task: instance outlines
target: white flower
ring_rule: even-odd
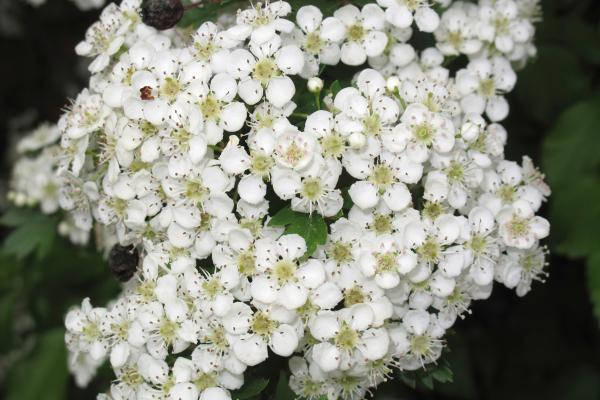
[[[262,97],[264,92],[268,101],[276,107],[282,107],[290,101],[295,93],[295,87],[292,81],[287,75],[294,75],[301,72],[304,64],[304,54],[297,45],[287,45],[282,47],[279,35],[260,45],[250,46],[251,52],[244,49],[236,49],[231,53],[227,71],[233,77],[240,80],[239,94],[249,104],[256,104]]]
[[[406,148],[406,153],[411,161],[419,163],[425,162],[429,157],[432,150],[441,153],[448,153],[454,147],[454,126],[451,120],[441,114],[431,111],[423,105],[418,103],[414,103],[409,105],[401,117],[401,123],[394,128],[395,137],[392,139],[394,144],[392,151],[402,151]]]
[[[300,46],[304,53],[305,59],[304,68],[301,75],[307,78],[317,76],[320,64],[329,65],[335,65],[339,63],[341,55],[339,43],[343,40],[346,29],[342,22],[333,17],[323,18],[322,12],[316,7],[312,6],[304,6],[299,9],[296,16],[296,20],[299,28],[294,29],[290,35],[290,40]]]
[[[500,211],[497,217],[499,225],[499,232],[502,239],[506,245],[520,249],[530,249],[536,244],[538,240],[545,238],[549,233],[549,225],[548,221],[541,217],[535,215],[529,203],[523,200],[518,200],[511,206],[506,207]]]
[[[436,12],[430,8],[428,0],[378,0],[376,2],[386,9],[385,15],[388,22],[400,28],[406,28],[410,26],[414,19],[420,31],[427,32],[433,32],[439,25],[440,19]]]
[[[459,92],[462,97],[460,103],[464,113],[485,114],[493,121],[501,121],[507,117],[509,110],[509,106],[503,94],[511,91],[516,83],[516,76],[512,68],[507,60],[501,57],[495,57],[492,59],[480,58],[472,60],[465,69],[458,71],[456,77],[456,86]]]
[[[298,259],[302,257],[306,251],[306,244],[303,238],[296,234],[282,235],[277,241],[269,238],[260,239],[255,242],[256,254],[256,270],[262,274],[253,279],[250,286],[252,297],[256,300],[266,304],[279,304],[289,310],[296,309],[304,305],[308,296],[308,291],[301,282],[298,275]]]
[[[278,0],[270,2],[259,3],[251,8],[245,10],[239,11],[237,16],[236,25],[228,30],[228,33],[236,39],[243,40],[249,37],[252,42],[260,45],[276,37],[276,32],[290,32],[293,27],[293,23],[283,18],[291,12],[291,6],[286,2]]]
[[[434,31],[437,42],[437,46],[444,55],[457,55],[462,54],[471,55],[477,53],[483,45],[479,39],[477,29],[478,19],[476,14],[478,10],[476,6],[468,3],[455,3],[455,5],[443,13],[439,27]]]
[[[382,54],[388,42],[387,36],[383,31],[385,24],[385,16],[383,10],[374,4],[367,4],[361,10],[352,5],[347,5],[339,9],[334,12],[334,17],[341,21],[346,28],[345,39],[341,47],[341,61],[348,65],[357,66],[363,64],[367,59],[367,57],[375,57]]]

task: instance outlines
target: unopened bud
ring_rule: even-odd
[[[317,77],[314,77],[309,79],[307,84],[308,90],[312,93],[316,93],[320,92],[323,88],[324,84],[323,80]]]

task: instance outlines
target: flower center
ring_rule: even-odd
[[[211,334],[206,337],[206,341],[214,345],[218,350],[225,351],[229,349],[229,343],[226,336],[225,330],[220,327],[212,330]]]
[[[130,323],[127,321],[125,321],[117,325],[116,323],[111,324],[111,329],[114,334],[119,340],[123,341],[127,340]]]
[[[432,263],[437,263],[441,252],[441,246],[434,240],[430,237],[419,247],[417,248],[417,252],[425,262]]]
[[[429,202],[429,201],[424,204],[423,209],[423,215],[427,218],[431,220],[433,220],[437,219],[440,215],[444,213],[445,210],[443,206],[440,202]]]
[[[426,122],[419,125],[414,129],[414,133],[416,140],[429,147],[432,143],[434,135],[434,129]]]
[[[277,328],[279,324],[275,321],[271,319],[267,313],[261,312],[257,312],[254,316],[251,324],[251,328],[254,333],[265,338],[270,337],[273,331]]]
[[[136,387],[142,384],[144,380],[141,376],[137,368],[126,366],[121,371],[119,379],[122,382],[131,387]]]
[[[244,229],[245,229],[249,230],[254,237],[258,237],[260,235],[262,228],[262,224],[260,220],[248,219],[242,219],[240,222],[240,226]]]
[[[273,269],[272,274],[279,284],[279,285],[283,285],[286,283],[296,282],[297,280],[295,273],[297,268],[296,263],[289,260],[281,260],[274,265]]]
[[[88,341],[92,342],[101,337],[101,333],[99,327],[94,323],[90,322],[83,328],[82,333],[83,335]]]
[[[173,322],[166,318],[164,318],[160,325],[159,330],[160,335],[166,343],[171,344],[175,340],[177,332],[178,326],[175,322]]]
[[[374,230],[377,235],[380,235],[392,232],[392,219],[390,216],[382,214],[376,214],[371,225],[372,229]]]
[[[337,347],[345,351],[349,352],[356,348],[359,341],[359,336],[357,332],[348,324],[346,322],[342,322],[339,332],[337,334],[334,338],[334,342]]]
[[[411,339],[410,344],[411,350],[413,354],[420,358],[426,357],[430,354],[431,350],[430,343],[431,345],[431,340],[428,335],[424,334],[425,335],[419,335],[415,336]]]
[[[175,79],[171,77],[167,77],[161,86],[159,92],[161,96],[166,98],[170,101],[174,101],[181,90],[181,86],[179,82]]]
[[[511,203],[515,200],[516,190],[513,186],[507,185],[502,185],[497,192],[497,194],[504,203]]]
[[[263,58],[256,63],[252,73],[252,77],[260,82],[265,87],[273,77],[280,75],[280,72],[277,66],[273,60],[269,58]]]
[[[323,194],[323,188],[321,183],[318,178],[308,178],[303,181],[302,190],[302,196],[307,199],[311,201],[315,201],[321,198]]]
[[[508,230],[512,236],[521,237],[527,235],[529,232],[529,223],[527,219],[520,217],[514,214],[512,218],[507,224]]]
[[[253,152],[251,160],[250,169],[253,174],[258,175],[264,177],[268,175],[270,170],[273,165],[273,161],[271,157],[262,153]]]
[[[378,273],[382,273],[391,272],[395,271],[397,267],[396,258],[396,252],[387,252],[385,253],[375,253],[376,263],[376,269]]]
[[[394,175],[390,167],[384,164],[379,164],[374,166],[373,170],[369,179],[370,182],[377,186],[380,192],[385,191],[385,189],[392,185],[395,181]]]
[[[357,286],[353,286],[353,287],[344,291],[344,307],[350,307],[356,304],[360,304],[364,303],[367,299],[366,295],[363,291],[361,287]]]
[[[469,246],[475,255],[478,256],[484,253],[486,248],[487,243],[485,237],[484,237],[480,235],[474,235],[471,240],[469,244]]]
[[[366,33],[366,31],[362,25],[358,23],[355,24],[347,28],[347,36],[350,41],[352,41],[356,42],[361,41],[364,37]]]
[[[448,167],[446,169],[446,173],[450,182],[453,183],[461,182],[463,179],[465,174],[464,167],[459,163],[455,161],[452,161]]]
[[[222,108],[222,102],[217,99],[212,95],[209,94],[200,105],[200,109],[205,119],[210,120],[216,121],[220,119]]]
[[[488,78],[483,80],[480,82],[480,89],[479,87],[480,92],[483,96],[488,98],[493,96],[496,93],[494,80],[492,78]]]
[[[211,279],[207,280],[202,283],[202,287],[207,297],[214,300],[216,296],[223,292],[223,287],[220,281],[217,277],[213,276]]]
[[[202,391],[208,388],[218,386],[218,379],[214,373],[199,373],[193,381],[193,382],[200,391]]]
[[[336,241],[331,244],[326,254],[338,264],[338,265],[343,263],[352,261],[353,259],[351,249],[351,245],[347,243],[340,241]]]
[[[305,45],[305,50],[309,53],[315,55],[319,54],[325,43],[321,38],[319,32],[311,32],[306,36]]]
[[[201,181],[195,180],[190,180],[186,182],[185,193],[186,198],[190,199],[196,204],[200,204],[207,198],[209,194],[209,190],[205,187]]]
[[[210,58],[213,54],[215,50],[215,47],[212,41],[207,41],[203,43],[197,41],[194,45],[195,50],[196,48],[196,54],[199,59],[204,60],[209,60]]]
[[[155,282],[151,281],[143,281],[136,289],[137,293],[141,296],[145,303],[146,302],[150,302],[153,298],[154,300],[154,291],[156,287],[156,286]]]
[[[249,250],[239,254],[237,259],[238,267],[240,273],[245,276],[252,276],[255,272],[255,257],[252,251]]]
[[[380,134],[381,130],[381,120],[379,114],[371,114],[363,119],[364,133],[369,136],[376,136]]]
[[[333,133],[322,138],[321,145],[323,153],[326,157],[330,157],[339,158],[344,152],[346,147],[344,138],[340,135],[336,133]]]

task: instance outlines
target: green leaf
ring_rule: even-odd
[[[591,75],[580,63],[574,52],[569,47],[549,46],[540,46],[537,59],[528,65],[523,71],[519,72],[519,79],[514,91],[517,102],[523,106],[529,118],[533,117],[538,123],[546,123],[554,118],[556,114],[566,106],[588,94],[591,86]],[[547,84],[550,82],[560,82],[560,85]]]
[[[343,204],[343,209],[346,210],[350,210],[354,204],[350,195],[349,196],[348,188],[343,188],[342,190]]]
[[[334,98],[342,88],[340,82],[337,80],[336,80],[331,84],[330,91]]]
[[[249,399],[258,395],[265,390],[269,383],[269,379],[264,379],[260,378],[262,379],[257,379],[247,384],[241,389],[233,394],[233,398],[237,400],[244,400]]]
[[[38,342],[30,356],[17,364],[9,372],[6,387],[6,400],[61,400],[67,398],[66,387],[68,380],[66,353],[64,342],[64,331],[60,329],[54,329],[38,337]]]
[[[291,389],[288,382],[288,378],[285,372],[281,371],[279,377],[276,390],[275,399],[280,400],[286,399],[287,400],[295,399],[297,396]]]
[[[285,207],[275,214],[269,222],[269,226],[281,226],[285,227],[285,234],[297,234],[304,238],[306,242],[307,248],[304,258],[310,257],[314,252],[318,246],[326,243],[328,231],[326,223],[321,215],[314,213],[311,215],[304,213],[295,212],[288,207]]]
[[[12,208],[4,213],[0,219],[0,225],[11,227],[17,227],[26,223],[31,220],[39,219],[41,215],[39,211],[29,208]]]
[[[403,383],[412,388],[415,389],[419,383],[429,390],[433,390],[436,382],[441,383],[449,383],[453,381],[453,373],[447,360],[443,358],[438,360],[437,364],[427,366],[427,369],[422,369],[410,372],[400,372],[399,376]]]
[[[39,259],[43,259],[49,252],[53,245],[56,233],[56,217],[35,213],[27,209],[22,210],[11,210],[4,215],[0,220],[0,224],[17,228],[5,239],[3,246],[3,250],[6,254],[15,256],[19,259],[22,259],[36,251]]]
[[[600,251],[596,251],[587,261],[587,282],[589,293],[590,299],[592,303],[593,307],[593,312],[600,324]]]
[[[600,115],[600,96],[596,96],[590,99],[582,101],[562,113],[554,128],[545,140],[543,148],[543,168],[555,193],[562,190],[559,185],[571,183],[574,176],[579,178],[587,173],[596,173],[600,164]]]
[[[550,238],[555,245],[554,249],[571,257],[585,257],[597,252],[598,244],[597,234],[600,223],[600,182],[594,177],[582,177],[553,187],[553,194],[550,206],[550,220],[552,224],[552,234]]]

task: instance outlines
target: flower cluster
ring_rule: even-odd
[[[178,28],[162,32],[141,24],[135,0],[126,0],[119,6],[109,5],[77,48],[78,53],[92,58],[90,87],[82,91],[59,121],[58,130],[46,127],[20,146],[29,151],[60,139],[60,143],[44,148],[36,158],[19,160],[13,184],[16,203],[41,204],[43,212],[53,212],[60,206],[67,216],[60,230],[81,242],[94,230],[99,247],[108,253],[114,245],[139,255],[139,266],[117,299],[106,307],[93,308],[88,298],[65,317],[71,368],[80,384],[86,384],[106,359],[117,377],[101,399],[230,399],[229,391],[242,387],[246,369],[266,361],[270,352],[290,359],[290,386],[301,398],[358,399],[398,370],[417,370],[437,361],[445,347],[444,333],[469,312],[471,302],[489,297],[495,280],[523,296],[545,275],[545,248],[538,242],[549,234],[549,222],[536,214],[551,192],[528,156],[519,164],[503,158],[507,133],[500,123],[510,112],[503,94],[515,87],[517,69],[536,51],[532,43],[537,2],[529,0],[481,0],[477,3],[382,0],[361,7],[346,5],[326,17],[317,6],[303,6],[294,14],[286,1],[259,3],[218,24],[204,22],[186,42]],[[322,70],[343,63],[353,74],[325,92]],[[437,46],[418,50],[408,43],[414,29],[433,35]],[[298,113],[297,97],[308,89],[317,101],[311,112]],[[282,210],[308,226],[307,231],[277,223],[276,214]],[[465,61],[454,70],[447,65]],[[27,185],[32,176],[40,185]]]

